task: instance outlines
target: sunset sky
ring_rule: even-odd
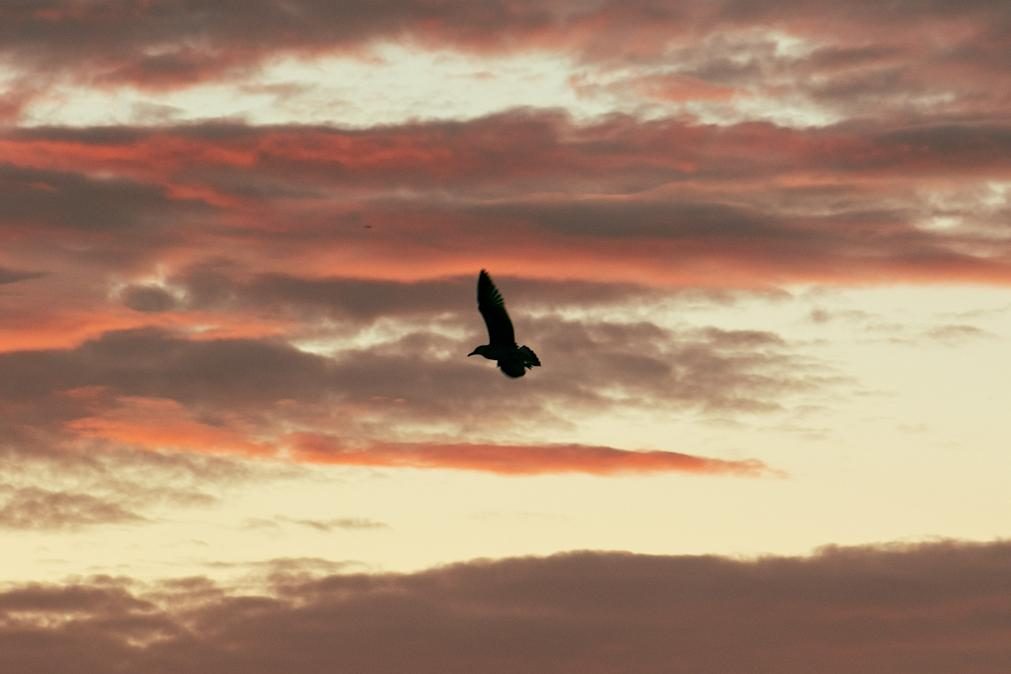
[[[1006,674],[1011,668],[1011,5],[993,0],[721,0],[690,2],[652,0],[11,0],[0,2],[0,672],[465,674]],[[544,365],[513,381],[468,352],[487,338],[474,293],[482,267],[501,289],[518,335]]]

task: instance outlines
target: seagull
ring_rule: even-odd
[[[477,287],[478,308],[486,324],[489,335],[489,344],[477,346],[468,356],[480,355],[487,359],[494,360],[505,375],[515,378],[524,376],[526,369],[542,365],[533,350],[526,346],[517,346],[511,321],[506,310],[504,300],[492,281],[487,271],[482,269],[479,275]]]

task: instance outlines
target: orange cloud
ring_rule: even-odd
[[[68,421],[66,428],[82,437],[96,438],[135,447],[159,451],[177,451],[201,453],[234,453],[257,457],[279,456],[278,447],[285,448],[288,456],[298,462],[366,467],[466,470],[506,475],[537,475],[579,473],[602,476],[622,474],[647,474],[673,472],[754,477],[783,475],[757,460],[723,460],[665,451],[632,451],[600,446],[576,445],[507,445],[487,443],[342,443],[332,436],[306,432],[291,434],[275,443],[253,441],[231,424],[201,422],[175,400],[137,397],[118,397],[115,406],[102,406],[109,400],[106,390],[76,390],[68,394],[91,404],[95,414]]]
[[[76,419],[67,423],[67,428],[85,437],[98,438],[137,447],[154,450],[174,450],[215,453],[236,453],[255,456],[271,455],[275,451],[268,445],[248,440],[243,434],[226,426],[214,425],[196,420],[178,402],[166,399],[135,397],[119,398],[116,408],[103,410],[94,416]]]
[[[480,265],[534,277],[634,282],[665,286],[705,285],[751,287],[790,282],[850,283],[934,282],[1011,283],[1011,250],[999,235],[1000,215],[977,200],[963,202],[943,213],[964,220],[966,226],[943,231],[923,226],[939,208],[928,195],[934,190],[973,189],[1011,179],[1011,137],[1000,123],[899,125],[871,121],[808,129],[788,129],[765,123],[702,125],[674,119],[642,121],[623,116],[581,125],[556,112],[515,111],[464,122],[430,122],[354,131],[319,127],[254,127],[214,124],[164,129],[23,130],[0,134],[0,189],[7,192],[8,227],[0,233],[11,260],[41,267],[91,265],[78,273],[135,276],[157,264],[174,271],[211,257],[261,272],[409,280],[470,273]],[[510,246],[495,245],[503,228],[515,233]],[[55,237],[63,246],[45,245]]]
[[[288,438],[290,449],[296,459],[310,462],[343,465],[385,467],[434,468],[488,472],[503,475],[529,475],[571,473],[602,475],[637,473],[683,472],[705,474],[726,474],[746,476],[761,476],[776,473],[758,460],[721,460],[665,451],[632,451],[600,446],[576,445],[528,445],[416,443],[378,443],[364,447],[348,446],[330,436],[301,433]]]
[[[736,87],[710,82],[695,76],[677,73],[633,75],[602,83],[595,82],[592,78],[584,74],[570,76],[569,83],[581,97],[591,97],[606,93],[615,96],[640,98],[646,101],[656,101],[676,103],[695,101],[712,102],[727,101],[740,93]]]
[[[283,334],[292,327],[292,321],[247,314],[194,311],[180,311],[157,313],[141,313],[118,306],[99,305],[90,311],[61,306],[58,299],[48,306],[13,307],[6,312],[6,322],[0,325],[0,353],[28,350],[62,349],[74,347],[89,339],[99,338],[103,333],[147,327],[161,327],[185,331],[195,340],[268,337]]]

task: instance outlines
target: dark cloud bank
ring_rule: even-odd
[[[810,558],[771,557],[747,562],[718,557],[671,557],[599,552],[463,563],[407,575],[345,574],[312,578],[295,572],[276,576],[272,591],[246,596],[197,577],[153,587],[124,579],[96,578],[68,584],[10,586],[0,593],[0,666],[5,671],[33,674],[66,670],[69,662],[78,674],[119,672],[255,674],[285,671],[303,674],[330,672],[449,674],[537,672],[544,674],[656,674],[660,672],[787,674],[952,674],[1005,674],[1011,657],[1011,546],[1004,542],[985,544],[942,543],[883,547],[829,548]]]

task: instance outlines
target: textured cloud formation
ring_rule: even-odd
[[[1006,63],[1009,13],[1003,4],[980,0],[951,6],[935,2],[878,3],[865,0],[845,4],[792,0],[760,5],[739,0],[673,5],[655,0],[539,3],[526,0],[504,0],[488,3],[403,1],[325,3],[318,0],[251,0],[240,7],[228,3],[196,4],[179,0],[119,0],[103,3],[56,0],[0,8],[0,55],[18,67],[5,115],[17,115],[40,92],[39,80],[50,83],[67,81],[112,89],[125,85],[158,91],[252,76],[268,61],[287,56],[309,60],[329,55],[370,56],[373,45],[395,41],[421,49],[452,49],[475,56],[532,51],[567,57],[593,73],[608,75],[631,65],[660,71],[646,76],[633,76],[620,85],[621,94],[668,100],[776,97],[785,102],[801,99],[858,117],[870,102],[882,114],[993,115],[1008,104],[1010,89],[1001,74]]]
[[[42,268],[88,266],[86,273],[140,278],[158,264],[174,275],[222,265],[222,255],[245,278],[246,292],[263,290],[267,299],[286,294],[318,295],[328,289],[311,278],[334,274],[379,280],[417,280],[473,272],[474,260],[528,276],[672,286],[715,285],[755,288],[788,281],[847,283],[950,280],[1006,284],[1011,276],[1007,239],[999,233],[1008,211],[1005,187],[1011,177],[1011,130],[1002,122],[891,123],[863,121],[811,129],[791,129],[755,122],[721,126],[666,119],[643,122],[626,116],[578,125],[559,112],[513,111],[466,122],[431,122],[353,131],[319,127],[257,127],[210,125],[154,130],[121,128],[81,130],[38,129],[7,132],[0,141],[0,188],[6,195],[0,218],[15,236],[6,254]],[[123,294],[127,306],[153,313],[173,307],[178,299],[143,280]],[[207,303],[228,295],[205,282],[197,299]],[[512,231],[511,246],[496,245],[499,231]]]
[[[74,529],[90,525],[132,523],[143,522],[144,518],[126,509],[120,504],[109,502],[89,494],[46,490],[35,488],[14,489],[4,501],[0,501],[0,527],[16,529]],[[5,491],[0,488],[0,496]]]
[[[279,339],[191,338],[184,333],[153,329],[111,332],[74,348],[0,353],[0,365],[8,375],[0,384],[0,401],[13,413],[0,416],[14,433],[47,434],[54,445],[66,448],[98,446],[260,457],[287,457],[345,465],[453,468],[519,474],[572,471],[601,474],[679,470],[693,472],[759,474],[766,468],[758,461],[723,461],[674,452],[637,452],[559,443],[501,444],[484,440],[490,432],[539,420],[542,428],[563,428],[569,420],[552,409],[602,413],[627,407],[631,400],[637,408],[756,413],[777,409],[778,402],[832,383],[823,368],[792,353],[784,340],[772,333],[709,328],[675,331],[647,323],[570,321],[550,315],[526,321],[531,340],[554,361],[552,373],[531,382],[520,397],[505,379],[465,358],[461,339],[416,331],[370,347],[338,350],[331,356],[303,351]],[[417,439],[456,430],[454,442]],[[475,324],[465,347],[480,340]],[[481,442],[460,442],[469,437],[481,438]],[[471,322],[480,322],[472,308]]]
[[[693,289],[765,291],[780,282],[874,283],[960,281],[1005,284],[1011,279],[1011,250],[1000,228],[1007,209],[1008,129],[999,122],[920,124],[867,120],[805,130],[752,122],[721,126],[668,118],[645,121],[623,115],[579,124],[560,111],[516,110],[465,122],[417,122],[372,129],[205,124],[170,128],[22,129],[2,133],[0,225],[5,233],[3,269],[59,270],[32,278],[7,270],[0,306],[9,319],[0,325],[2,422],[20,447],[117,448],[262,457],[300,455],[290,437],[336,437],[341,447],[361,445],[358,465],[398,463],[475,468],[459,458],[459,446],[499,447],[495,434],[535,420],[549,434],[503,443],[523,455],[521,472],[541,472],[568,438],[555,434],[581,415],[630,410],[732,415],[774,411],[834,381],[830,374],[771,331],[673,327],[645,320],[601,318],[614,309],[663,312]],[[483,338],[472,300],[474,263],[508,271],[509,297],[525,310],[520,334],[553,364],[525,383],[523,397],[462,355]],[[564,470],[612,472],[587,455]],[[502,472],[494,460],[477,468]]]
[[[0,671],[30,674],[333,672],[447,674],[651,674],[673,670],[704,674],[1007,674],[1011,653],[1011,545],[958,543],[827,549],[811,557],[739,559],[583,551],[549,557],[472,561],[409,574],[367,573],[328,554],[405,568],[421,559],[626,542],[666,550],[657,535],[683,536],[677,549],[758,549],[872,531],[996,531],[1002,525],[962,506],[935,518],[923,505],[957,469],[969,476],[997,455],[983,425],[1002,380],[967,371],[962,402],[937,397],[944,368],[916,360],[925,349],[963,356],[970,344],[1000,347],[1002,323],[914,302],[891,314],[874,302],[853,310],[825,286],[889,289],[905,284],[1011,285],[1011,5],[990,0],[811,0],[676,2],[664,0],[43,0],[0,3],[0,537],[11,572],[30,579],[68,570],[65,583],[0,583]],[[486,337],[474,304],[474,275],[488,267],[508,299],[518,337],[536,349],[545,367],[517,382],[465,354]],[[872,374],[875,399],[840,400],[847,373]],[[951,438],[974,444],[957,464],[922,452]],[[836,487],[844,474],[865,480],[868,499],[855,507]],[[703,475],[672,497],[656,474]],[[619,504],[602,503],[588,476],[605,476]],[[273,556],[280,540],[288,557],[245,564],[241,554]],[[413,68],[418,74],[401,88],[387,77]],[[883,512],[899,490],[910,507]],[[1004,503],[995,485],[978,503]],[[221,575],[153,580],[161,573]],[[901,467],[899,488],[881,466]],[[304,482],[262,489],[289,476]],[[478,483],[495,487],[468,501]]]
[[[584,552],[549,557],[463,563],[409,575],[337,575],[312,578],[301,572],[276,575],[273,591],[258,595],[242,595],[197,578],[152,588],[122,580],[96,579],[73,585],[34,585],[6,588],[0,595],[0,664],[5,670],[31,673],[55,670],[71,659],[81,674],[124,670],[155,672],[230,672],[324,671],[512,674],[520,669],[549,673],[665,672],[674,662],[687,671],[710,674],[740,671],[783,674],[801,673],[942,674],[967,669],[980,674],[1004,674],[1011,649],[1007,624],[1008,598],[994,589],[1008,586],[1011,549],[1006,543],[978,544],[941,543],[892,547],[830,548],[810,558],[771,557],[748,562],[716,557],[673,557]]]

